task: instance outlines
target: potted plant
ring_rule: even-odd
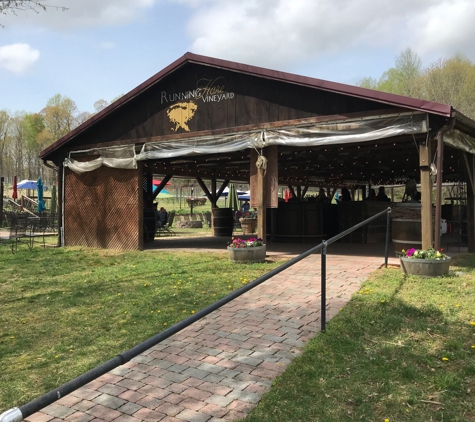
[[[411,248],[406,251],[403,249],[400,257],[401,268],[404,273],[429,277],[435,277],[448,274],[451,258],[444,253],[442,249],[438,251],[434,250],[431,246],[427,250]]]
[[[255,232],[257,224],[257,216],[255,212],[251,212],[247,211],[239,218],[239,222],[241,223],[241,227],[243,232],[243,234],[252,234]]]
[[[261,238],[253,238],[247,239],[233,238],[231,243],[227,247],[229,258],[232,262],[248,263],[257,262],[265,262],[266,252],[266,247]]]

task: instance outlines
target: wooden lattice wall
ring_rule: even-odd
[[[65,193],[64,197],[65,213],[64,227],[65,241],[65,246],[83,246],[108,249],[135,250],[143,249],[142,237],[142,219],[141,186],[142,179],[138,170],[115,169],[103,166],[93,171],[81,174],[77,174],[67,169],[65,175]]]

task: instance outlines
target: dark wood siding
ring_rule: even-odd
[[[78,136],[74,143],[78,146],[140,139],[175,134],[188,134],[203,131],[326,115],[350,113],[381,109],[380,103],[340,94],[333,93],[314,88],[238,73],[213,67],[194,64],[187,64],[161,80],[144,92],[101,120]],[[167,113],[168,109],[181,102],[186,103],[194,102],[196,109],[195,114],[184,124],[173,123]],[[203,98],[179,99],[180,95],[206,85],[211,82],[212,87],[220,86],[223,92],[228,98],[217,101],[218,96],[208,95]]]

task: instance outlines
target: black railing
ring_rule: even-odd
[[[61,398],[123,364],[199,320],[252,289],[312,254],[321,251],[321,301],[321,331],[324,332],[326,327],[326,258],[328,246],[356,230],[387,213],[387,220],[385,250],[385,266],[387,267],[388,259],[389,227],[391,207],[342,232],[288,261],[278,267],[226,296],[151,338],[120,354],[106,362],[34,400],[18,408],[13,408],[0,415],[0,422],[19,422]]]

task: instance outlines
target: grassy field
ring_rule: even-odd
[[[426,279],[413,276],[404,276],[398,268],[376,271],[352,299],[329,324],[326,333],[318,335],[308,343],[303,354],[292,362],[285,372],[275,381],[272,389],[245,421],[250,422],[282,421],[291,422],[323,421],[327,422],[356,421],[407,421],[416,422],[439,421],[475,421],[475,256],[467,255],[456,260],[456,274],[448,277]]]
[[[0,249],[0,307],[0,413],[9,408],[24,404],[59,385],[102,363],[192,314],[277,266],[274,261],[261,264],[237,265],[229,262],[226,253],[172,253],[161,251],[127,252],[73,248],[43,249],[36,246],[31,252],[23,245],[14,255],[6,247]]]
[[[381,421],[475,421],[475,255],[458,256],[453,267],[454,273],[447,277],[427,279],[403,275],[398,268],[376,271],[345,307],[328,324],[326,333],[318,335],[307,344],[302,355],[293,361],[245,422],[303,422],[311,421],[340,422],[346,420]],[[78,248],[21,250],[14,256],[4,247],[0,252],[0,301],[2,308],[0,315],[0,413],[10,407],[23,404],[157,333],[278,265],[271,263],[237,266],[228,262],[225,254],[171,253],[161,251],[129,252],[102,251]]]

